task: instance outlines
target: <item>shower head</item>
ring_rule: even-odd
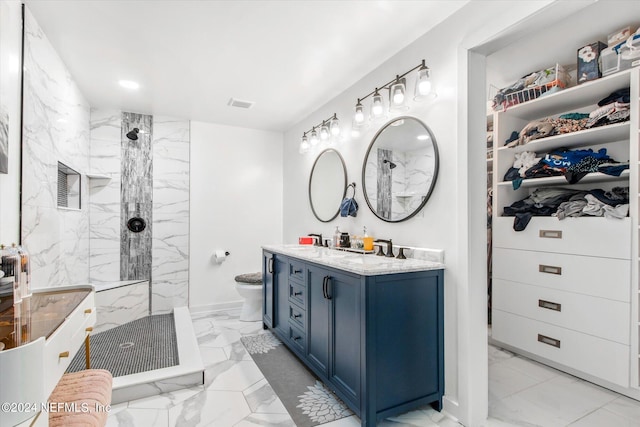
[[[133,128],[131,131],[126,134],[127,138],[134,141],[138,139],[139,128]]]
[[[394,169],[397,165],[389,160],[385,159],[384,158],[383,163],[388,163],[390,169]]]

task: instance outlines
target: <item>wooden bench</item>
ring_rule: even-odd
[[[86,426],[104,426],[107,420],[112,391],[112,376],[109,371],[100,369],[88,369],[82,371],[64,374],[49,397],[49,405],[53,410],[49,411],[49,427]]]

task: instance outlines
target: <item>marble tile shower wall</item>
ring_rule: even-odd
[[[89,279],[89,213],[87,209],[87,198],[82,198],[81,210],[57,209],[57,162],[61,161],[83,175],[81,182],[83,195],[87,193],[87,181],[85,175],[89,170],[89,124],[90,110],[87,102],[41,28],[27,9],[25,18],[24,97],[23,131],[24,137],[22,185],[22,243],[31,252],[32,282],[34,288],[57,286],[72,283],[86,283]]]
[[[151,306],[154,314],[168,312],[174,307],[188,305],[189,219],[189,154],[190,126],[188,121],[154,115],[152,149],[153,169],[152,224]],[[93,109],[91,113],[91,168],[93,172],[110,176],[111,180],[94,180],[91,185],[90,206],[91,223],[90,230],[91,281],[95,283],[106,283],[120,280],[121,175],[121,140],[122,112],[115,110],[103,110]]]

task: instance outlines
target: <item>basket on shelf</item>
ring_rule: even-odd
[[[490,84],[490,99],[493,111],[505,111],[508,107],[535,99],[546,93],[552,93],[568,86],[570,82],[571,78],[561,65],[557,64],[555,66],[535,72],[521,78],[510,86],[500,89]]]

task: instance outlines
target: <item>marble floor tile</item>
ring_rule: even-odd
[[[140,399],[129,402],[129,408],[142,409],[168,409],[179,404],[204,390],[203,385],[189,388],[178,390],[158,395]]]
[[[568,376],[568,375],[558,370],[531,360],[518,356],[514,356],[495,363],[507,367],[520,372],[532,378],[536,379],[540,382],[549,380],[558,376]]]
[[[111,415],[107,419],[106,427],[135,427],[142,426],[165,427],[169,427],[169,412],[165,409],[145,409],[127,408]]]
[[[293,421],[288,414],[272,414],[252,413],[233,426],[236,427],[296,427]]]
[[[282,414],[288,414],[286,409],[266,379],[264,378],[244,391],[243,393],[252,412],[255,413]]]
[[[494,363],[499,362],[511,358],[515,356],[512,352],[502,349],[493,345],[488,345],[488,362],[490,365]]]
[[[252,360],[251,356],[246,350],[243,344],[239,340],[230,345],[223,348],[224,352],[229,360],[247,360],[249,361]]]
[[[540,383],[541,381],[526,374],[507,365],[503,362],[501,362],[489,365],[489,392],[490,398],[502,399]]]
[[[640,424],[640,419],[631,420],[602,408],[601,408],[570,424],[571,427],[603,427],[607,426],[624,427],[638,427]]]
[[[621,396],[616,399],[603,406],[603,408],[611,412],[622,416],[629,419],[634,420],[640,425],[640,402],[630,398],[623,396]]]
[[[264,378],[264,376],[257,366],[253,361],[225,361],[212,367],[211,378],[211,383],[206,386],[207,390],[232,391],[237,391],[242,392]],[[208,368],[205,375],[206,379],[209,372]]]
[[[196,395],[169,410],[169,425],[179,427],[215,426],[222,427],[232,427],[252,413],[242,393],[240,392],[216,391],[207,390]]]
[[[228,360],[229,358],[225,351],[223,349],[210,347],[200,346],[199,348],[202,361],[205,367],[210,367],[221,362]]]

